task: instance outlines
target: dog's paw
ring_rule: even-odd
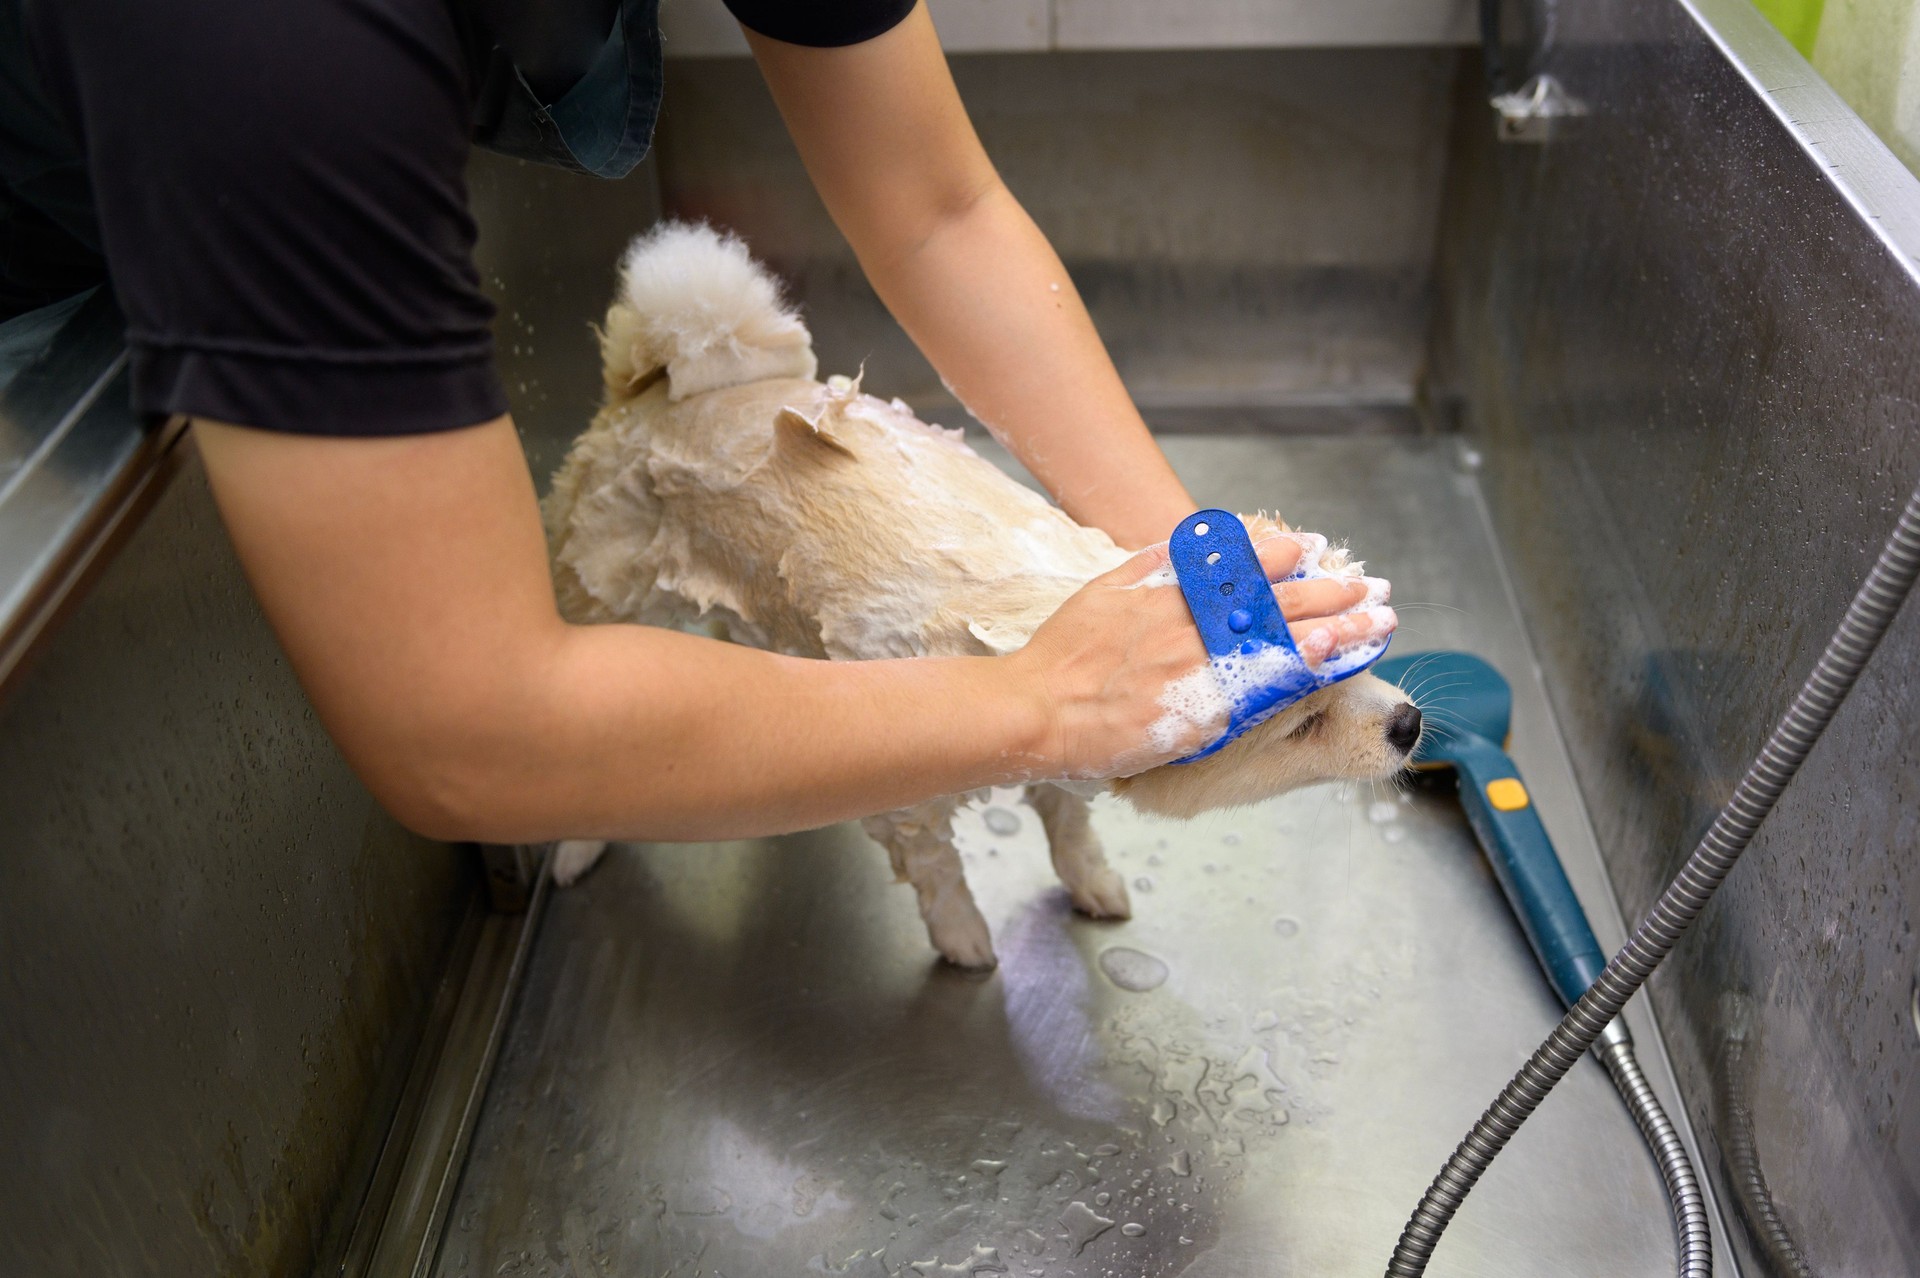
[[[976,910],[970,909],[963,914],[955,910],[952,917],[934,917],[927,920],[930,939],[943,958],[957,966],[974,970],[990,970],[998,965],[988,927]]]
[[[1083,881],[1068,885],[1074,909],[1093,918],[1123,920],[1131,918],[1130,897],[1122,876],[1110,867],[1102,866],[1092,871]]]
[[[563,840],[556,844],[551,861],[551,875],[556,885],[563,887],[571,885],[595,865],[607,848],[607,842],[599,840]]]

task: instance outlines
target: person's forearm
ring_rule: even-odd
[[[469,428],[420,435],[327,438],[200,421],[193,433],[240,560],[319,716],[365,784],[406,824],[438,838],[512,842],[595,836],[702,839],[772,833],[878,812],[1003,781],[1125,775],[1192,751],[1206,738],[1169,739],[1161,728],[1166,687],[1192,673],[1206,656],[1178,591],[1132,588],[1165,562],[1165,549],[1135,557],[1069,598],[1020,651],[1004,656],[857,662],[805,661],[638,625],[569,626],[558,613],[532,482],[512,423],[504,417]],[[1302,626],[1358,625],[1324,583],[1298,583],[1281,599],[1301,644],[1312,645]],[[1299,545],[1270,538],[1261,551],[1275,580],[1295,567]]]
[[[462,731],[419,745],[432,777],[409,777],[405,793],[429,799],[421,810],[401,813],[410,823],[437,835],[495,842],[529,842],[567,836],[696,841],[755,836],[817,826],[987,785],[1024,780],[1046,770],[1050,747],[1045,693],[1020,662],[982,657],[835,663],[789,658],[645,626],[573,626],[488,690],[495,706],[462,714]],[[396,768],[374,766],[370,775],[394,775]]]
[[[1014,452],[1076,520],[1100,527],[1130,549],[1164,540],[1195,505],[1142,421],[1057,254],[1011,194],[996,180],[971,204],[938,223],[929,236],[911,246],[869,245],[861,259],[875,289],[964,406]]]
[[[655,628],[628,625],[570,626],[558,616],[531,479],[512,423],[503,418],[468,430],[361,440],[290,435],[201,421],[195,434],[242,563],[323,721],[364,782],[405,823],[436,837],[504,842],[602,834],[681,839],[757,834],[810,826],[1057,768],[1053,698],[1028,661],[1010,658],[838,663],[792,659]]]

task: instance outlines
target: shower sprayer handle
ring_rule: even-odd
[[[1523,782],[1506,751],[1478,736],[1462,735],[1449,752],[1458,776],[1462,806],[1535,953],[1561,1001],[1570,1006],[1584,993],[1605,965],[1605,958]]]

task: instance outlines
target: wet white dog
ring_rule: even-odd
[[[879,401],[842,376],[820,384],[807,330],[742,244],[703,227],[667,224],[633,244],[602,339],[607,402],[557,474],[544,509],[562,610],[574,622],[721,623],[732,640],[803,657],[851,660],[927,655],[1002,654],[1019,648],[1071,593],[1128,558],[1103,532],[1082,526],[975,454],[956,432],[921,423],[900,401]],[[1180,817],[1261,800],[1318,781],[1386,777],[1402,767],[1419,734],[1419,713],[1400,690],[1364,673],[1304,699],[1209,758],[1107,783],[1141,811]],[[973,968],[995,963],[989,929],[971,897],[951,835],[951,817],[968,796],[954,795],[866,819],[865,830],[888,850],[896,874],[913,885],[934,947],[949,960]],[[1034,784],[1025,793],[1045,828],[1055,869],[1077,909],[1096,917],[1128,918],[1129,896],[1091,829],[1085,788]],[[563,885],[583,874],[605,849],[601,842],[563,842],[553,872]],[[1325,571],[1354,576],[1360,570],[1316,537],[1307,543]],[[1253,537],[1288,535],[1273,521],[1252,518]]]

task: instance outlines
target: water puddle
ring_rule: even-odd
[[[1168,979],[1171,970],[1164,961],[1150,954],[1129,947],[1117,946],[1103,951],[1098,958],[1099,967],[1116,986],[1132,992],[1146,992],[1158,987]]]
[[[1022,829],[1022,822],[1018,815],[1006,808],[995,806],[986,809],[983,815],[983,821],[987,829],[994,835],[1005,837],[1017,834]]]

